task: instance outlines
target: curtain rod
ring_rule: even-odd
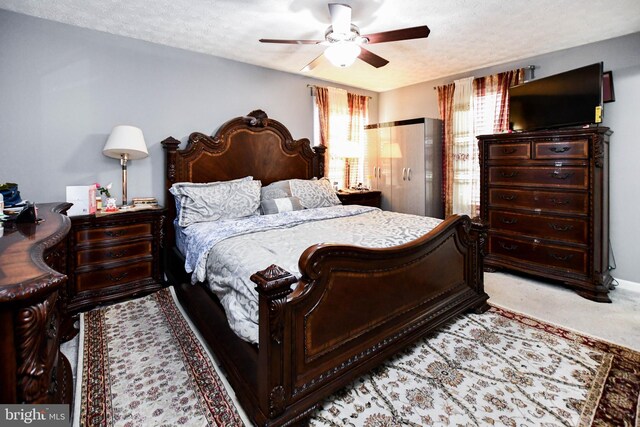
[[[537,67],[534,65],[528,65],[530,66],[526,66],[522,68],[531,70],[531,79],[534,79],[534,72]],[[437,86],[435,86],[434,85],[433,90],[437,90]]]
[[[323,87],[321,86],[319,86],[311,84],[310,84],[305,85],[309,88],[311,88],[313,90],[319,87]],[[372,97],[367,95],[364,95],[368,97],[366,98],[372,99]]]

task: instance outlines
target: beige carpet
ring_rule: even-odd
[[[484,273],[485,290],[490,296],[490,303],[566,328],[640,351],[640,283],[618,280],[619,285],[609,293],[612,303],[599,303],[588,300],[578,295],[572,290],[563,286],[506,273]]]

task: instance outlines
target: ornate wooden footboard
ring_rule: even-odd
[[[382,249],[372,249],[343,245],[320,244],[308,248],[299,259],[300,281],[276,265],[252,275],[259,295],[259,346],[252,345],[237,337],[230,329],[221,306],[204,285],[190,285],[190,276],[184,270],[184,259],[176,248],[170,252],[166,263],[169,280],[174,284],[180,301],[225,370],[240,402],[251,419],[258,425],[287,425],[303,421],[322,400],[381,362],[390,355],[466,310],[484,311],[488,297],[483,290],[482,257],[485,229],[465,216],[452,216],[423,237],[400,246]],[[226,123],[213,138],[193,133],[185,150],[177,150],[179,142],[171,137],[163,142],[167,155],[167,188],[177,181],[201,182],[230,179],[251,175],[267,184],[279,179],[322,176],[324,148],[311,149],[307,140],[293,141],[285,127],[258,111]],[[174,242],[172,223],[168,221],[167,238],[170,248]]]
[[[467,309],[485,311],[487,296],[483,290],[481,257],[482,227],[473,227],[468,217],[452,216],[431,232],[419,239],[401,246],[384,249],[374,249],[337,245],[315,245],[305,251],[298,262],[302,276],[300,282],[276,265],[252,275],[260,296],[260,325],[258,379],[259,410],[255,416],[259,424],[279,423],[304,417],[314,408],[316,403],[370,369],[398,350]],[[297,282],[294,291],[290,287]]]

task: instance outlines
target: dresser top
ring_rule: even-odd
[[[37,223],[26,223],[4,222],[3,227],[3,234],[0,238],[0,302],[20,300],[35,296],[46,289],[57,285],[67,277],[63,274],[57,272],[46,265],[43,258],[45,250],[54,246],[64,239],[70,229],[71,222],[67,216],[62,214],[71,206],[67,203],[48,203],[37,205],[38,210],[37,215],[41,220]]]

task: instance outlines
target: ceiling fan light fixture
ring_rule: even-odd
[[[340,41],[331,44],[324,52],[325,56],[334,66],[344,68],[351,66],[355,62],[356,58],[360,55],[361,49],[359,45],[353,42],[345,41]]]

